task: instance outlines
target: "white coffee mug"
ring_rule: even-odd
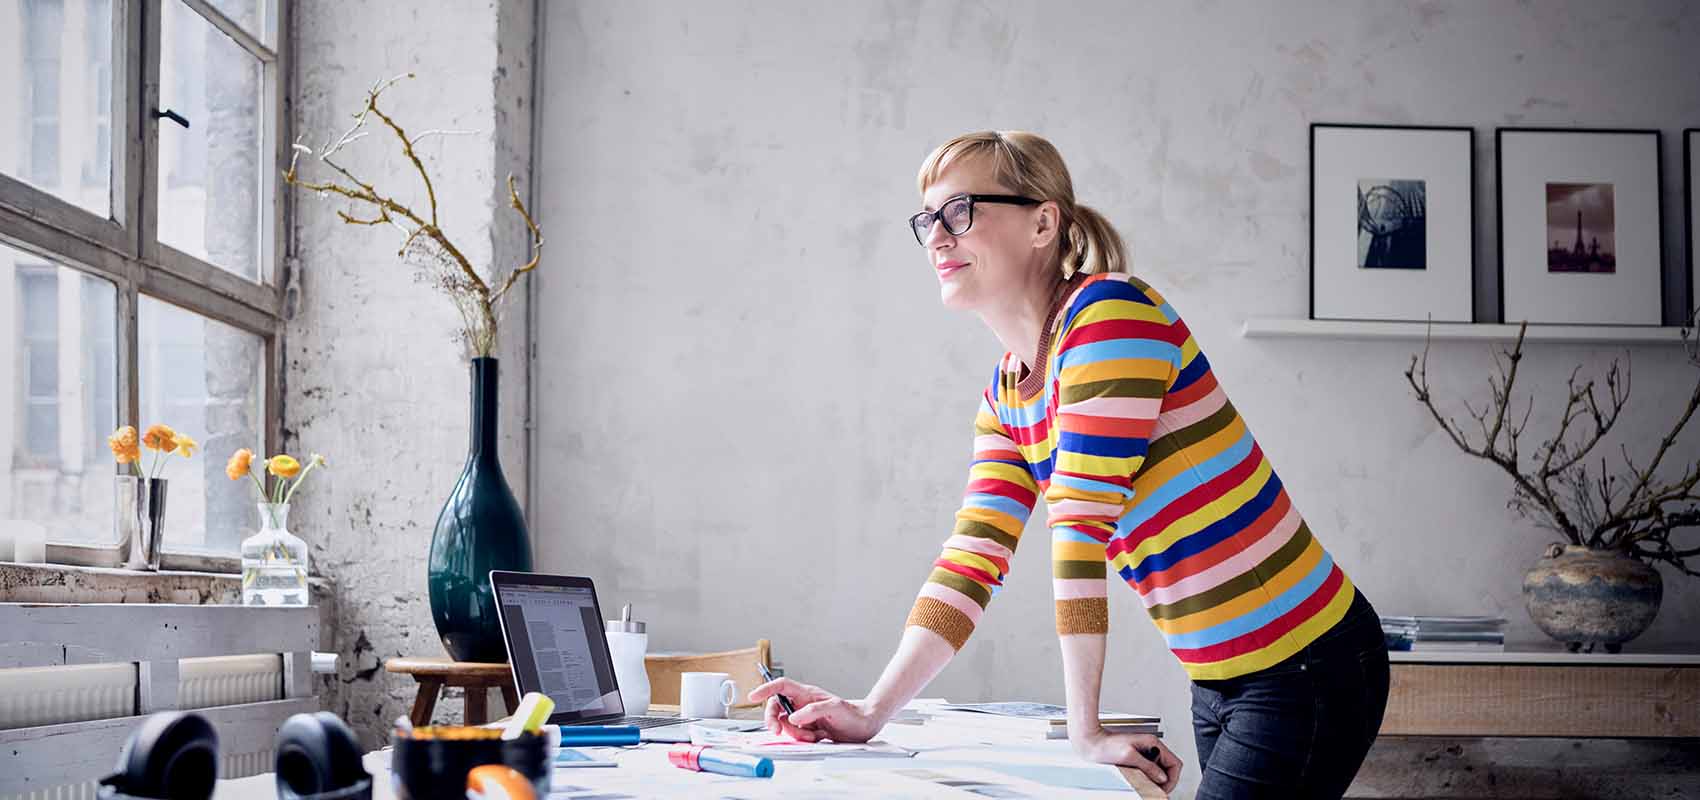
[[[737,695],[737,687],[728,674],[719,672],[686,672],[681,674],[680,695],[680,709],[683,716],[703,719],[727,717],[729,710]]]

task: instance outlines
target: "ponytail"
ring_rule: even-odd
[[[1093,209],[1083,204],[1073,204],[1066,215],[1069,219],[1060,240],[1061,268],[1065,279],[1078,273],[1095,274],[1110,272],[1126,272],[1128,266],[1127,249],[1123,239],[1106,218]]]

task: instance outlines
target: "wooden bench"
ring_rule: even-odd
[[[1384,736],[1650,738],[1700,738],[1700,654],[1570,653],[1554,649],[1512,649],[1501,653],[1391,652],[1391,681],[1388,705],[1380,733]]]

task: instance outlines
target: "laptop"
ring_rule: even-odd
[[[519,694],[538,691],[556,702],[548,723],[559,725],[626,725],[639,727],[642,741],[689,742],[688,724],[699,720],[673,715],[627,716],[620,695],[594,585],[590,578],[496,570],[489,573],[505,645]],[[761,722],[737,720],[710,720],[704,724],[730,730],[760,730]]]

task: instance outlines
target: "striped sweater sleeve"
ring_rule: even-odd
[[[1090,283],[1071,304],[1061,332],[1055,359],[1056,401],[1054,466],[1045,493],[1052,536],[1053,583],[1058,635],[1104,633],[1109,629],[1106,590],[1106,549],[1121,517],[1133,501],[1132,481],[1143,463],[1165,395],[1178,373],[1181,353],[1176,330],[1161,307],[1140,288],[1123,279],[1109,278]]]
[[[962,506],[956,514],[954,528],[914,604],[906,625],[918,625],[937,633],[959,650],[969,637],[992,596],[1000,589],[1009,571],[1009,563],[1039,492],[1019,450],[992,407],[989,391],[983,396],[974,423],[974,452]]]

